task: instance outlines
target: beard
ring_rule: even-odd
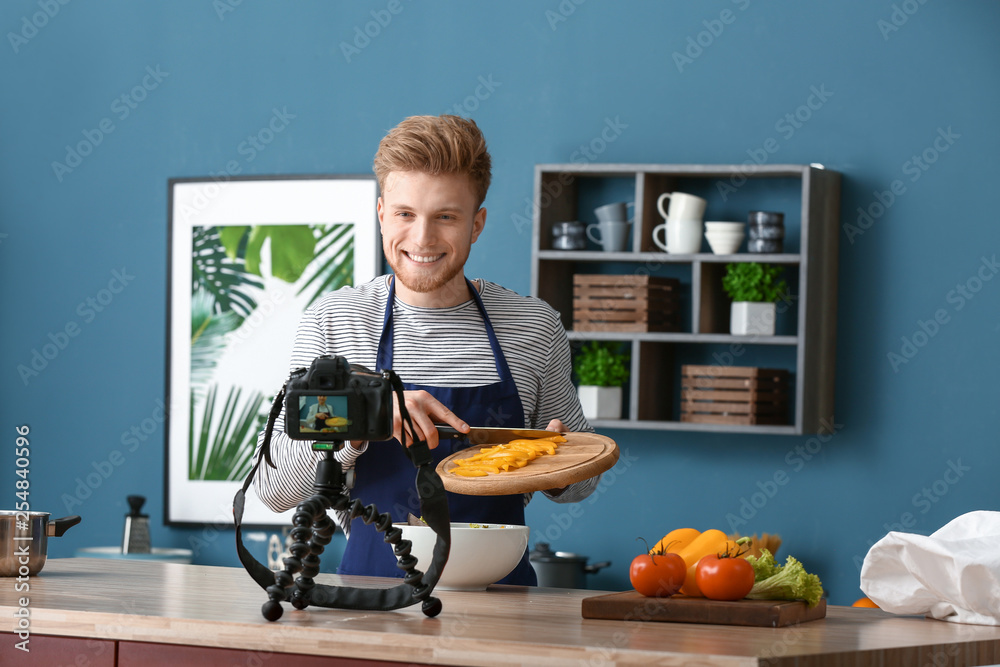
[[[422,270],[418,267],[412,267],[408,259],[402,257],[397,259],[392,255],[386,253],[387,260],[397,280],[408,289],[416,293],[431,293],[443,288],[463,272],[465,260],[455,257],[446,257],[445,263],[430,270]],[[462,289],[466,288],[463,282]]]

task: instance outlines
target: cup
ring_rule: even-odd
[[[619,220],[603,221],[588,226],[586,231],[588,238],[596,244],[601,245],[604,252],[618,252],[626,250],[629,231],[631,226],[630,222]]]
[[[552,228],[552,245],[554,249],[561,250],[584,250],[586,247],[586,227],[583,222],[575,221],[561,222],[555,223]]]
[[[660,214],[665,220],[703,220],[707,201],[697,196],[679,192],[661,194],[657,202],[657,207]],[[670,199],[669,210],[664,210],[664,202]]]
[[[614,222],[627,221],[630,219],[627,213],[630,206],[634,207],[634,202],[618,202],[601,206],[595,209],[595,213],[599,222]]]
[[[673,254],[692,254],[700,252],[703,229],[703,224],[701,220],[687,220],[670,220],[657,226],[653,230],[653,242],[665,252]]]

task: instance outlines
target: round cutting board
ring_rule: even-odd
[[[568,442],[558,444],[554,454],[542,455],[531,461],[524,467],[507,472],[491,473],[484,477],[462,477],[449,472],[456,467],[455,460],[478,454],[483,447],[474,446],[455,453],[441,461],[436,468],[447,491],[467,495],[504,495],[539,491],[561,487],[590,478],[611,468],[620,457],[616,443],[606,436],[585,432],[563,433]]]

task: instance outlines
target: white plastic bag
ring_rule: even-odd
[[[863,563],[861,574],[861,590],[884,610],[896,614],[923,614],[937,619],[960,623],[991,625],[1000,625],[1000,511],[973,511],[956,518],[929,536],[898,532],[890,532],[870,549]]]

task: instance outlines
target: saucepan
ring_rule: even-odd
[[[66,530],[81,521],[81,516],[72,516],[51,520],[48,512],[0,510],[0,576],[31,576],[38,573],[45,564],[47,549],[47,537],[61,537]]]

